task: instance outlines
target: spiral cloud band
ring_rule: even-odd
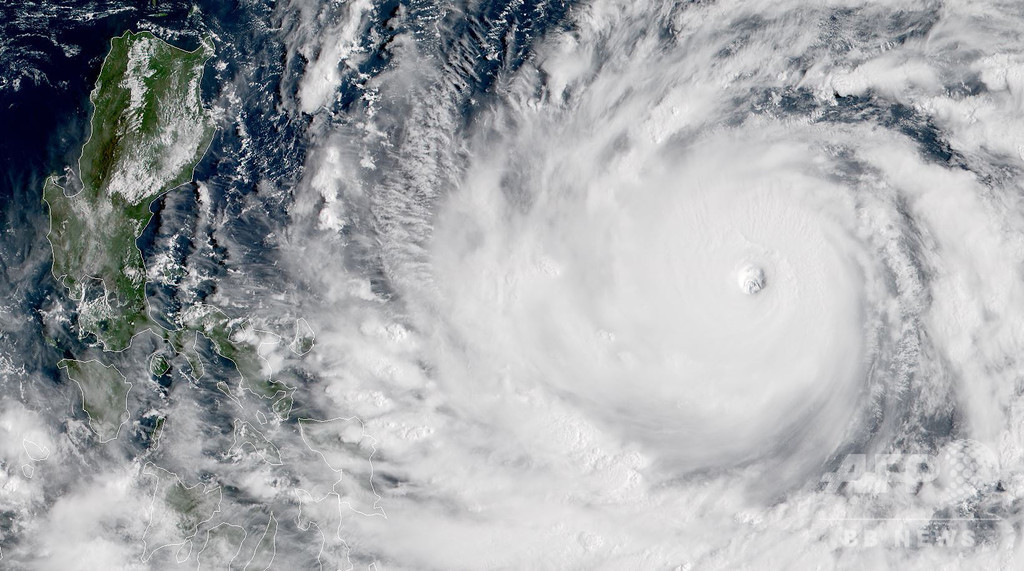
[[[381,244],[381,262],[403,310],[375,326],[387,332],[367,342],[388,354],[388,409],[374,411],[383,467],[423,486],[393,503],[387,525],[351,522],[351,533],[383,543],[391,524],[424,539],[388,543],[398,565],[447,567],[730,568],[753,562],[788,569],[898,565],[924,569],[952,552],[980,564],[1005,565],[1015,557],[1019,536],[1010,522],[1021,450],[1018,416],[1021,287],[1020,142],[1020,50],[1014,41],[1021,14],[1012,4],[903,2],[898,6],[869,3],[607,3],[578,5],[564,31],[550,32],[522,66],[499,77],[492,97],[461,124],[457,60],[432,71],[413,47],[379,83],[373,119],[406,137],[398,147],[374,156],[374,170],[341,159],[373,148],[376,134],[325,142],[310,187],[320,195],[344,197],[308,211],[318,218],[367,209],[377,218],[365,231]],[[928,473],[927,459],[958,437],[997,452],[1002,471],[963,469],[945,478]],[[397,427],[423,426],[413,446]],[[960,540],[934,540],[936,525]],[[450,540],[442,555],[428,546]],[[430,449],[406,462],[411,449]]]
[[[754,144],[735,143],[728,131],[685,146],[649,149],[646,158],[628,143],[618,143],[630,151],[597,150],[607,155],[603,167],[577,152],[579,141],[560,141],[529,161],[541,164],[539,177],[502,184],[521,164],[477,176],[451,197],[436,227],[433,259],[441,289],[441,310],[460,337],[484,355],[473,390],[488,390],[488,378],[513,377],[519,389],[536,387],[574,403],[611,430],[651,446],[657,457],[684,471],[751,459],[767,452],[782,435],[810,430],[836,446],[864,371],[866,326],[863,281],[852,236],[857,222],[854,207],[833,181],[801,171],[814,169],[812,153],[760,132]],[[745,279],[760,284],[754,296]],[[524,207],[513,201],[531,192]]]
[[[0,115],[32,137],[12,137],[0,210],[7,222],[0,261],[0,569],[280,569],[445,570],[1022,569],[1024,482],[1024,6],[1019,0],[486,0],[147,2],[8,2],[0,8]],[[167,71],[141,49],[123,82],[99,71],[117,43],[141,38],[180,58],[199,57],[185,81],[193,109],[177,129],[160,129],[181,98],[154,106],[152,148],[131,164],[174,159],[176,133],[190,132],[195,164],[131,209],[132,223],[109,234],[122,213],[76,180],[92,115],[109,118],[111,146],[127,147],[121,114]],[[131,319],[106,319],[127,308],[106,283],[131,284]],[[94,150],[84,163],[110,169],[106,151]],[[53,111],[47,127],[26,123]],[[75,277],[59,268],[77,260]]]

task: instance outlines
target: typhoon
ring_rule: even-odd
[[[0,7],[0,95],[12,137],[3,146],[0,338],[0,567],[15,569],[342,569],[393,570],[1024,569],[1024,36],[1024,11],[1016,1],[797,1],[244,1],[237,4],[97,0]]]

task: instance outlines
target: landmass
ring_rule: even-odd
[[[91,426],[103,443],[117,438],[121,426],[128,420],[127,395],[131,385],[116,367],[105,365],[96,360],[82,361],[65,359],[58,363],[58,367],[66,370],[69,378],[79,386],[82,394],[83,409],[88,414]]]
[[[183,354],[195,382],[203,376],[204,368],[197,349],[200,334],[211,342],[215,352],[234,363],[241,377],[239,388],[270,402],[272,410],[282,419],[290,414],[294,389],[273,379],[259,347],[278,343],[281,338],[254,330],[245,320],[233,320],[213,306],[198,304],[180,312],[174,331],[160,326],[148,315],[145,265],[136,241],[152,218],[151,205],[160,195],[191,180],[196,166],[211,142],[214,131],[211,115],[202,103],[200,85],[205,64],[213,55],[212,41],[204,40],[199,48],[190,52],[170,45],[147,32],[127,33],[113,39],[90,98],[93,104],[90,138],[83,147],[79,164],[80,190],[69,197],[54,175],[44,185],[43,198],[49,207],[51,226],[48,236],[53,250],[53,274],[76,302],[80,336],[94,335],[106,351],[123,351],[140,331],[148,329],[163,337],[171,352],[155,355],[148,366],[155,378],[168,373],[173,355]],[[304,323],[297,330],[295,349],[303,353],[312,348],[312,330]],[[226,393],[232,389],[222,382]]]
[[[144,535],[145,546],[144,561],[148,561],[156,551],[169,547],[178,547],[193,539],[199,532],[201,526],[211,520],[220,510],[222,498],[222,491],[219,485],[211,484],[207,485],[199,484],[188,486],[175,474],[148,462],[143,469],[143,474],[156,480],[152,501],[150,505],[149,524]]]
[[[54,254],[53,273],[78,304],[81,335],[94,334],[107,351],[125,350],[136,333],[152,324],[147,312],[144,263],[136,241],[150,220],[152,202],[163,193],[188,182],[211,141],[214,131],[213,121],[201,101],[200,84],[205,64],[214,52],[209,39],[192,52],[176,48],[147,32],[129,33],[112,39],[110,49],[90,98],[94,107],[90,138],[83,147],[79,165],[80,191],[69,197],[55,176],[47,179],[42,195],[50,210],[51,229],[48,235]]]
[[[247,319],[231,319],[221,310],[211,305],[197,304],[180,313],[178,321],[181,329],[167,336],[175,350],[197,355],[194,345],[189,350],[179,332],[196,332],[209,340],[217,354],[233,363],[241,378],[239,387],[262,399],[272,402],[272,410],[282,419],[287,418],[292,407],[293,388],[273,378],[271,368],[260,354],[261,346],[274,346],[282,341],[277,334],[255,329]],[[201,371],[202,366],[200,361],[195,367]]]
[[[294,339],[290,345],[290,349],[297,355],[302,356],[308,353],[313,349],[315,342],[315,336],[312,329],[304,318],[299,318],[296,323]]]
[[[181,50],[145,32],[114,37],[90,98],[93,105],[90,139],[83,146],[77,172],[64,179],[51,175],[44,184],[43,197],[50,211],[49,238],[53,252],[53,276],[65,287],[76,304],[80,339],[92,335],[106,352],[124,352],[138,334],[148,330],[159,336],[164,346],[150,353],[144,368],[152,381],[163,384],[171,370],[184,363],[191,382],[198,384],[205,375],[201,346],[230,361],[238,374],[237,386],[215,378],[216,387],[241,406],[241,393],[253,394],[282,421],[290,418],[296,389],[276,379],[268,351],[285,346],[300,358],[314,348],[315,334],[304,318],[296,321],[294,338],[290,342],[275,333],[255,328],[247,318],[232,318],[215,306],[199,303],[181,309],[171,318],[173,325],[165,327],[150,317],[146,289],[146,269],[137,241],[152,218],[152,204],[162,194],[190,181],[215,132],[210,112],[202,105],[200,85],[205,64],[213,55],[213,43],[207,39],[194,51]],[[215,554],[234,560],[244,551],[252,554],[245,566],[265,569],[274,563],[278,522],[272,511],[262,532],[250,536],[245,528],[226,522],[210,527],[223,497],[219,485],[186,485],[177,475],[149,463],[142,472],[156,478],[150,521],[144,534],[143,561],[170,546],[178,563],[189,557],[203,529],[207,534],[196,562]],[[364,515],[382,515],[372,482],[341,485],[341,471],[351,469],[345,454],[373,452],[372,442],[357,419],[301,420],[297,429],[311,451],[319,455],[333,473],[317,500],[340,516],[342,503]],[[127,395],[132,386],[116,367],[94,360],[66,358],[57,364],[82,391],[82,406],[101,442],[113,441],[130,418]],[[236,419],[230,456],[250,447],[270,466],[283,466],[281,450],[252,423]],[[167,419],[160,410],[150,410],[140,423],[148,437],[150,452],[156,449]],[[269,422],[261,410],[255,414],[261,426]]]

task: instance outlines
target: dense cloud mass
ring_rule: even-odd
[[[338,248],[365,239],[394,290],[383,312],[352,308],[351,291],[329,299],[324,341],[345,355],[336,395],[371,389],[387,404],[364,412],[379,442],[380,466],[406,480],[383,522],[351,523],[353,537],[381,544],[400,567],[505,567],[728,568],[747,563],[788,567],[903,565],[922,568],[959,558],[994,567],[1012,562],[1016,547],[1016,472],[1021,452],[1017,413],[1021,246],[1018,27],[1017,7],[982,3],[637,3],[595,2],[570,8],[565,27],[538,39],[521,67],[500,72],[486,97],[466,110],[462,54],[428,49],[419,41],[398,44],[391,67],[376,78],[365,116],[325,130],[301,187],[318,201],[299,195],[292,229],[306,241],[311,224],[368,211]],[[936,454],[948,443],[969,439],[998,455],[1002,472],[988,472],[969,502],[943,502],[954,483],[911,472],[878,474],[886,494],[827,485],[847,454]],[[921,539],[920,529],[951,531],[971,547]],[[297,264],[296,271],[345,282],[349,276]],[[302,93],[323,93],[324,76],[305,76]],[[349,323],[368,319],[373,330],[349,331]],[[912,546],[892,543],[910,530]],[[408,429],[422,426],[411,446]],[[449,546],[438,550],[438,529]]]
[[[17,285],[50,279],[45,236],[3,267],[8,276],[0,365],[6,396],[0,402],[0,548],[12,568],[535,569],[1016,569],[1024,560],[1020,508],[1024,495],[1024,203],[1024,13],[1017,2],[974,1],[688,2],[329,2],[294,0],[272,7],[245,1],[246,19],[228,26],[214,8],[182,17],[219,45],[205,89],[220,130],[191,190],[170,192],[143,243],[154,310],[171,316],[201,301],[249,323],[238,333],[258,348],[264,374],[294,387],[294,407],[287,419],[254,394],[217,387],[238,382],[230,361],[197,340],[206,375],[176,367],[159,383],[146,377],[151,343],[141,336],[116,362],[130,383],[129,418],[115,442],[98,443],[73,382],[60,382],[50,353],[21,358],[29,312],[46,338],[70,339],[73,320],[57,291],[22,308]]]

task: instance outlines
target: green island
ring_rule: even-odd
[[[120,427],[128,418],[127,395],[131,385],[116,367],[104,365],[97,360],[81,361],[64,359],[58,363],[58,367],[66,370],[68,377],[78,385],[82,394],[83,408],[89,417],[91,426],[103,442],[117,438]]]
[[[194,170],[212,140],[214,129],[212,118],[202,104],[200,87],[204,66],[213,53],[212,42],[206,39],[198,49],[190,52],[174,47],[147,32],[127,33],[111,40],[111,48],[90,97],[93,107],[90,137],[83,147],[79,165],[81,190],[69,197],[54,176],[47,179],[42,195],[50,210],[50,241],[54,256],[53,273],[78,303],[81,334],[94,334],[108,352],[126,349],[134,335],[152,324],[147,312],[145,288],[146,270],[136,241],[152,217],[150,206],[162,194],[191,180]]]
[[[315,344],[315,336],[313,331],[305,319],[301,318],[296,321],[296,329],[294,339],[289,347],[294,353],[301,356],[306,354],[312,350]]]
[[[150,374],[154,377],[159,377],[167,373],[170,369],[170,364],[166,356],[158,354],[151,355],[150,364]]]

